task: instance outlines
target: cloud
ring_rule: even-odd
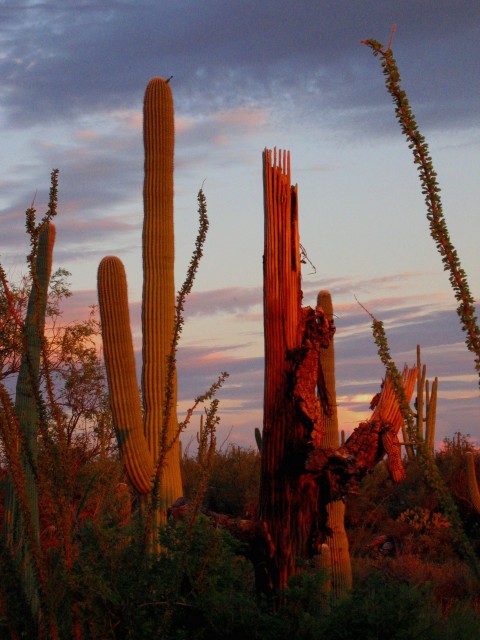
[[[476,95],[467,88],[478,85],[478,69],[462,62],[477,49],[480,8],[465,0],[453,4],[444,0],[435,3],[435,10],[420,0],[397,3],[374,0],[358,3],[299,0],[292,11],[291,3],[281,0],[217,2],[212,0],[200,4],[192,1],[161,3],[150,1],[94,4],[68,1],[43,3],[16,2],[1,8],[2,30],[1,42],[5,53],[0,62],[4,116],[13,127],[76,118],[88,111],[131,108],[150,76],[174,74],[176,92],[185,112],[196,114],[241,107],[264,106],[275,100],[286,118],[294,108],[296,116],[311,120],[321,105],[324,118],[331,124],[333,117],[355,130],[359,125],[385,127],[388,109],[382,86],[381,74],[369,52],[360,46],[360,40],[372,36],[387,42],[392,21],[398,25],[393,48],[404,61],[405,76],[419,109],[431,126],[474,123],[479,113]]]
[[[200,315],[214,315],[218,313],[244,313],[263,303],[263,293],[260,287],[245,288],[239,287],[232,287],[213,290],[202,292],[192,292],[187,299],[186,308],[186,314],[188,317]]]

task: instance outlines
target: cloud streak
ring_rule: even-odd
[[[333,111],[341,110],[345,123],[358,124],[358,114],[378,123],[379,112],[370,114],[366,111],[376,105],[381,83],[366,82],[369,54],[360,48],[359,40],[374,36],[387,42],[392,22],[399,23],[395,44],[400,54],[409,50],[411,62],[406,69],[422,109],[436,124],[473,122],[479,111],[473,94],[469,98],[466,86],[478,86],[478,71],[474,66],[464,70],[458,62],[466,48],[477,47],[480,11],[479,7],[465,0],[453,4],[443,0],[436,3],[434,11],[422,0],[408,0],[402,4],[367,0],[360,5],[343,0],[333,3],[321,0],[314,5],[308,0],[298,0],[294,12],[286,0],[266,0],[262,3],[240,0],[227,3],[186,1],[162,4],[154,1],[104,2],[99,6],[65,0],[46,3],[16,2],[1,6],[2,46],[7,53],[0,62],[0,71],[5,79],[2,91],[7,120],[13,127],[81,116],[86,110],[100,112],[113,105],[117,110],[134,103],[151,75],[174,75],[179,97],[190,113],[216,111],[235,106],[265,105],[275,95],[281,95],[286,108],[301,94],[305,117],[310,117],[319,100]],[[439,78],[422,89],[414,59],[418,57],[428,64],[432,78]],[[441,80],[447,78],[456,91],[445,93]],[[439,97],[445,109],[438,109]]]
[[[256,353],[252,356],[251,343],[261,344],[262,322],[260,313],[255,324],[257,335],[249,340],[240,332],[245,314],[259,305],[258,288],[234,289],[230,291],[224,289],[195,293],[187,300],[188,318],[178,355],[179,387],[179,413],[183,414],[196,396],[204,392],[223,370],[231,374],[220,393],[223,430],[232,429],[232,441],[253,445],[253,429],[261,424],[263,399],[263,354],[255,347]],[[480,414],[478,403],[478,382],[474,371],[473,358],[466,348],[455,311],[442,295],[427,300],[416,296],[403,300],[387,296],[366,301],[368,306],[377,308],[379,318],[385,322],[392,353],[399,367],[416,363],[416,344],[422,345],[422,360],[427,366],[427,378],[440,377],[437,419],[437,444],[456,430],[475,434]],[[370,318],[356,304],[344,303],[341,295],[335,309],[337,313],[336,354],[336,378],[341,427],[349,433],[359,421],[369,416],[369,400],[378,390],[384,374],[371,333]],[[65,319],[78,318],[95,297],[95,291],[84,291],[69,299]],[[141,371],[140,304],[131,304],[132,329],[136,339],[137,373]],[[214,334],[202,344],[196,335],[192,321],[203,316],[215,329]],[[387,292],[399,276],[395,275],[381,280]],[[239,325],[226,341],[225,326]],[[351,281],[362,284],[358,277]]]

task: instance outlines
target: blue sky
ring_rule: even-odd
[[[372,37],[387,44],[393,22],[398,26],[392,46],[417,122],[427,139],[439,178],[447,223],[476,298],[480,296],[479,214],[480,70],[476,62],[480,37],[480,6],[475,0],[334,1],[233,0],[177,1],[5,1],[0,4],[0,213],[1,219],[0,258],[14,280],[22,269],[27,249],[23,213],[35,196],[40,213],[46,203],[51,168],[60,168],[60,193],[55,264],[71,270],[74,295],[65,317],[84,318],[87,306],[96,302],[96,270],[103,255],[116,254],[126,263],[137,343],[141,282],[141,244],[143,159],[141,119],[143,92],[151,76],[171,76],[176,112],[175,226],[178,287],[187,268],[196,233],[196,193],[204,181],[211,227],[203,261],[186,311],[187,319],[179,360],[180,413],[225,368],[231,375],[222,393],[220,443],[230,432],[230,441],[253,445],[253,428],[261,425],[263,370],[262,298],[263,211],[261,155],[265,146],[291,150],[292,178],[299,186],[301,240],[316,271],[306,265],[303,281],[305,304],[311,304],[322,287],[331,290],[337,314],[337,377],[341,424],[348,431],[368,415],[368,400],[376,393],[383,373],[370,332],[369,318],[355,302],[355,295],[385,324],[397,364],[413,363],[418,342],[430,377],[440,376],[437,441],[459,429],[480,441],[480,401],[472,356],[467,352],[455,312],[455,302],[429,231],[412,157],[397,125],[378,62],[360,40]]]

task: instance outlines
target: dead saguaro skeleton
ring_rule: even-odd
[[[322,437],[321,408],[316,392],[319,351],[322,346],[327,346],[334,330],[320,308],[302,308],[301,276],[297,189],[290,184],[290,153],[264,150],[264,169],[265,244],[264,249],[264,314],[265,360],[264,420],[263,428],[260,507],[259,514],[265,525],[271,547],[267,570],[267,579],[271,588],[283,588],[295,570],[295,558],[311,557],[318,544],[319,502],[319,486],[311,474],[305,471],[305,461],[310,450],[320,445]]]
[[[224,527],[245,543],[245,551],[255,566],[257,590],[274,598],[280,595],[288,580],[297,570],[297,559],[309,560],[322,555],[327,550],[332,563],[333,590],[335,597],[343,597],[351,583],[347,561],[348,543],[340,539],[330,547],[332,535],[338,534],[343,511],[333,517],[330,505],[339,502],[347,494],[355,491],[358,481],[387,455],[387,465],[393,480],[398,481],[404,477],[398,435],[404,420],[388,377],[377,397],[371,417],[356,428],[344,444],[338,444],[338,428],[332,408],[334,377],[321,353],[328,353],[335,331],[331,302],[327,305],[320,296],[315,307],[302,307],[301,272],[302,250],[299,239],[297,187],[290,185],[290,153],[264,150],[263,158],[265,229],[264,256],[264,313],[265,369],[263,433],[257,437],[261,443],[261,481],[258,514],[250,520],[204,511],[213,522]],[[411,401],[418,369],[405,367],[403,377],[406,399]],[[183,519],[190,512],[190,504],[184,502],[171,506],[170,516]]]
[[[298,227],[298,194],[296,186],[290,186],[290,153],[264,150],[263,159],[265,228],[264,261],[264,321],[265,355],[264,418],[262,442],[261,483],[257,531],[264,531],[264,559],[257,569],[257,582],[264,591],[274,593],[286,586],[288,579],[296,570],[296,558],[308,559],[318,554],[325,539],[327,528],[327,504],[342,497],[387,454],[389,470],[396,481],[403,476],[398,435],[403,420],[388,379],[371,419],[360,424],[343,446],[332,447],[330,442],[322,442],[324,434],[321,398],[327,395],[326,388],[320,389],[322,376],[318,375],[321,350],[329,346],[335,331],[334,323],[321,307],[302,307],[301,272],[301,250]],[[412,396],[417,370],[405,368],[404,382],[408,401]]]

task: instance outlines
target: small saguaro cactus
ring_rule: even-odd
[[[436,412],[438,389],[438,377],[436,377],[430,387],[430,381],[426,377],[426,365],[422,365],[421,358],[421,350],[420,345],[417,345],[417,386],[416,409],[416,432],[421,442],[425,444],[426,450],[431,454],[433,454],[435,442]],[[408,457],[411,461],[417,457],[418,452],[416,449],[415,444],[410,442],[405,424],[402,427],[403,437]]]
[[[467,471],[467,475],[469,491],[471,500],[474,507],[479,514],[480,512],[480,493],[477,481],[475,469],[475,457],[472,451],[466,451]]]
[[[349,544],[344,524],[345,506],[343,499],[330,501],[326,506],[327,514],[327,529],[326,544],[330,552],[329,557],[331,572],[331,581],[333,594],[336,599],[340,599],[346,596],[352,587],[352,572],[349,549]],[[318,389],[324,389],[326,397],[321,398],[322,412],[322,421],[324,429],[324,434],[322,440],[322,448],[337,449],[339,445],[339,436],[335,373],[335,357],[334,338],[327,347],[319,351],[319,373],[323,378],[322,383],[318,383]],[[317,305],[322,308],[328,322],[333,325],[334,317],[332,299],[329,291],[321,290],[317,298]]]
[[[168,379],[168,365],[175,323],[173,191],[174,148],[174,120],[173,99],[169,83],[161,78],[153,78],[147,86],[144,104],[144,137],[145,159],[143,245],[143,271],[144,275],[142,309],[143,363],[141,383],[143,407],[139,397],[129,316],[125,270],[119,258],[108,256],[100,262],[98,274],[98,289],[105,359],[114,424],[121,454],[131,483],[139,494],[146,495],[151,492],[157,470],[158,488],[156,497],[157,504],[153,525],[157,526],[165,521],[167,508],[182,496],[176,408],[176,375]]]

